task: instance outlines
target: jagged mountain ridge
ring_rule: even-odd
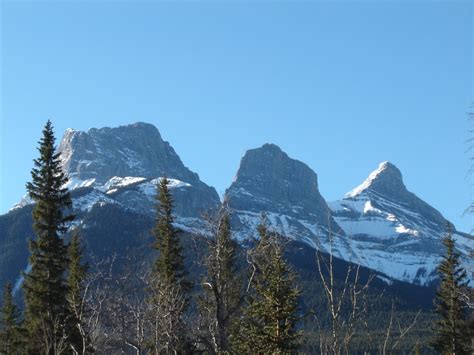
[[[317,176],[306,164],[290,158],[275,145],[266,144],[260,148],[249,150],[242,159],[236,178],[227,192],[230,204],[234,211],[234,228],[241,239],[248,235],[260,221],[259,212],[265,210],[269,222],[274,229],[285,235],[308,244],[325,252],[331,251],[338,257],[351,262],[355,262],[383,273],[394,279],[420,284],[429,284],[436,279],[435,270],[444,251],[441,241],[448,222],[438,211],[406,189],[400,170],[390,162],[384,162],[359,186],[347,194],[344,199],[327,204],[318,191]],[[459,248],[468,263],[468,256],[474,248],[474,242],[470,236],[456,231],[453,226],[453,231]]]
[[[241,242],[255,234],[255,227],[260,221],[260,213],[265,212],[272,228],[289,237],[326,252],[331,249],[336,256],[351,262],[355,262],[384,273],[390,278],[421,284],[428,284],[435,278],[434,269],[442,252],[441,237],[446,221],[440,213],[406,189],[400,171],[391,163],[384,163],[361,185],[341,200],[328,204],[320,194],[316,173],[305,164],[291,158],[276,145],[266,144],[260,148],[249,150],[243,157],[236,177],[226,193],[230,205],[234,210],[232,221],[236,236]],[[186,231],[201,233],[203,228],[202,213],[217,207],[220,201],[215,189],[200,181],[198,175],[186,168],[170,144],[164,141],[156,128],[151,124],[138,123],[116,128],[91,129],[86,132],[67,129],[59,146],[64,169],[70,177],[69,187],[72,191],[77,226],[88,228],[89,223],[101,223],[90,216],[100,215],[97,211],[108,206],[150,219],[153,213],[155,185],[163,175],[171,178],[171,187],[176,204],[176,224]],[[455,232],[461,252],[466,256],[474,249],[473,240],[467,235]],[[16,209],[25,209],[29,201],[25,199]]]

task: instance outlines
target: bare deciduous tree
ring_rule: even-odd
[[[147,323],[151,332],[150,338],[152,353],[157,354],[178,354],[180,345],[183,343],[183,338],[186,333],[186,327],[183,321],[182,315],[187,306],[188,301],[183,294],[179,284],[170,284],[167,282],[163,282],[159,279],[152,279],[150,282],[150,288],[151,296],[154,301],[150,303],[150,307],[148,311]]]
[[[418,311],[409,325],[404,327],[399,319],[395,320],[395,306],[393,300],[392,303],[389,321],[385,333],[385,337],[381,348],[381,352],[383,355],[387,354],[394,353],[400,343],[415,325],[420,314],[421,310]],[[395,321],[397,324],[397,328],[395,331],[396,334],[392,334]]]
[[[62,318],[58,317],[52,318],[51,314],[40,314],[39,317],[41,324],[41,343],[43,348],[44,354],[52,354],[59,355],[65,353],[68,348],[67,334],[65,330],[65,325]]]
[[[395,318],[395,305],[392,303],[389,321],[385,330],[383,339],[373,339],[367,321],[367,316],[369,309],[367,299],[369,288],[376,274],[370,273],[366,280],[362,282],[361,277],[361,265],[349,262],[345,274],[342,285],[336,285],[333,253],[334,235],[329,228],[328,234],[329,248],[327,256],[323,256],[321,252],[317,249],[316,258],[319,278],[322,284],[328,310],[330,323],[330,337],[325,336],[323,331],[320,331],[320,349],[321,353],[339,354],[343,352],[349,355],[351,343],[355,334],[365,327],[371,342],[381,343],[379,351],[383,354],[395,351],[405,337],[413,328],[416,324],[421,311],[417,312],[411,323],[404,327],[400,321]],[[393,331],[395,321],[398,327]],[[380,297],[384,296],[382,291]]]
[[[349,263],[347,268],[342,286],[338,287],[335,282],[334,259],[333,253],[334,235],[330,229],[328,234],[329,242],[329,249],[327,257],[322,256],[319,250],[316,251],[316,259],[319,277],[322,284],[324,293],[329,311],[330,319],[330,335],[329,339],[325,338],[320,331],[320,350],[324,353],[340,354],[343,350],[348,354],[350,345],[356,329],[356,325],[363,322],[362,318],[366,313],[361,301],[364,297],[374,276],[371,274],[364,283],[361,283],[360,274],[360,264]],[[346,309],[349,304],[349,310]]]

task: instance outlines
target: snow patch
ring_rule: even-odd
[[[143,177],[121,177],[115,176],[107,181],[104,185],[100,186],[97,187],[98,190],[105,192],[108,194],[110,194],[115,192],[119,189],[133,184],[135,184],[143,181],[147,179]]]
[[[61,187],[63,188],[67,188],[71,190],[83,187],[88,187],[92,186],[95,182],[95,178],[84,180],[82,180],[74,176],[68,176],[68,182]]]
[[[383,161],[385,162],[380,163],[379,167],[369,175],[369,176],[363,183],[347,193],[346,193],[345,197],[355,197],[357,196],[370,187],[374,180],[388,167],[389,163],[388,161]]]
[[[99,204],[100,207],[106,204],[106,203],[117,204],[119,203],[115,200],[110,198],[101,192],[94,189],[94,190],[73,200],[73,208],[77,210],[88,212],[95,206],[93,205]]]
[[[157,192],[157,186],[163,178],[159,177],[145,182],[139,185],[139,187],[140,191],[146,195],[146,196],[154,198],[156,196]],[[168,177],[169,184],[168,182],[168,187],[171,189],[184,188],[188,188],[192,186],[191,184],[179,180],[173,179],[169,179]]]

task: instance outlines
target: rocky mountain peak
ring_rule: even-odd
[[[304,163],[291,158],[276,145],[272,144],[266,144],[259,148],[248,150],[241,161],[240,166],[234,181],[226,193],[232,208],[236,210],[258,213],[264,211],[308,221],[312,223],[328,227],[329,222],[334,223],[330,215],[330,211],[324,199],[320,194],[318,188],[318,181],[316,173]],[[338,229],[335,224],[332,228]]]
[[[248,150],[242,159],[234,182],[229,190],[244,189],[253,195],[276,201],[297,203],[306,194],[313,195],[318,192],[318,188],[317,175],[305,164],[299,161],[292,159],[276,145],[272,144],[266,144],[259,148]]]
[[[389,161],[385,161],[380,163],[377,169],[373,171],[363,183],[351,191],[346,194],[346,197],[355,197],[365,192],[373,192],[385,196],[394,196],[407,192],[406,188],[404,184],[402,174],[398,168]]]
[[[161,176],[166,176],[191,183],[199,181],[199,176],[186,168],[170,144],[163,140],[157,128],[151,124],[139,122],[133,124],[112,128],[108,127],[100,128],[92,128],[87,131],[80,131],[72,129],[67,129],[58,148],[61,155],[64,169],[68,172],[69,176],[82,180],[94,179],[98,183],[102,183],[115,176],[138,176],[150,178]]]
[[[363,183],[351,191],[346,194],[343,204],[351,201],[370,201],[370,206],[390,214],[396,216],[412,229],[416,230],[420,224],[433,231],[444,231],[447,221],[440,212],[408,190],[403,181],[402,174],[398,168],[393,164],[387,161],[381,163],[377,169],[373,171]],[[375,211],[368,206],[364,209],[370,213]]]

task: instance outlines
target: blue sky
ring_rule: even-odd
[[[188,166],[221,193],[230,184],[245,151],[268,142],[276,143],[291,156],[305,162],[318,173],[321,193],[328,200],[337,199],[364,180],[381,161],[390,160],[400,168],[409,189],[438,209],[462,231],[473,228],[472,217],[461,217],[472,198],[465,141],[469,138],[467,114],[473,100],[473,10],[471,1],[327,1],[221,1],[159,2],[1,1],[1,50],[0,213],[7,211],[23,194],[42,127],[48,118],[53,120],[59,138],[67,127],[83,129],[144,121],[155,124]]]

